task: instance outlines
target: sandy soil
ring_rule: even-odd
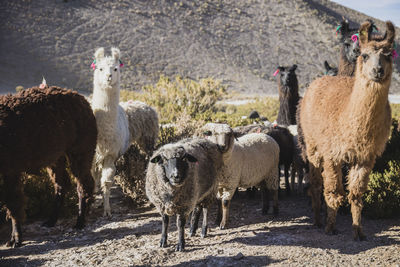
[[[16,249],[0,246],[0,266],[7,266],[130,266],[263,266],[267,265],[282,266],[400,266],[400,220],[373,220],[363,217],[363,223],[368,239],[362,242],[353,241],[351,235],[351,215],[338,215],[337,219],[339,234],[335,236],[326,235],[323,230],[312,226],[311,211],[308,199],[302,196],[280,197],[280,214],[276,217],[272,215],[261,216],[260,194],[250,200],[244,192],[239,192],[232,202],[230,228],[222,231],[214,225],[215,209],[210,214],[211,227],[208,237],[202,239],[199,234],[191,239],[186,226],[186,252],[174,252],[177,241],[177,232],[173,218],[171,223],[167,248],[158,248],[161,229],[161,221],[157,212],[149,204],[139,208],[130,208],[123,199],[115,196],[112,200],[114,214],[111,219],[101,217],[101,208],[94,208],[86,228],[80,231],[71,229],[73,222],[69,220],[62,221],[55,227],[51,229],[41,227],[39,221],[24,225],[24,246]],[[9,233],[8,228],[1,231],[1,243],[6,241],[5,233]]]

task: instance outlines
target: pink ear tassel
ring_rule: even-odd
[[[392,58],[395,59],[399,56],[398,55],[396,51],[396,50],[393,49],[392,54]]]
[[[277,69],[274,73],[273,75],[274,77],[279,73],[279,69]]]
[[[95,70],[96,66],[94,62],[91,62],[93,63],[89,66],[94,70]]]
[[[121,68],[125,65],[121,62],[120,65]]]
[[[351,38],[353,42],[356,42],[358,39],[358,37],[355,33],[354,36],[353,34]]]

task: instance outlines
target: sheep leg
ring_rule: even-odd
[[[309,167],[310,185],[308,192],[308,193],[311,197],[312,201],[312,208],[314,212],[314,225],[320,227],[322,226],[320,213],[321,209],[321,204],[322,182],[322,177],[320,169],[315,167],[312,163],[309,163]]]
[[[289,165],[288,167],[285,163],[284,168],[285,184],[286,189],[286,193],[287,195],[291,195],[291,190],[289,182]]]
[[[71,186],[70,178],[66,170],[66,160],[64,156],[58,159],[54,166],[47,168],[48,174],[54,186],[55,192],[55,200],[52,211],[48,220],[43,223],[42,226],[49,227],[53,227],[56,223],[58,219],[59,211],[63,205],[65,194]]]
[[[367,190],[367,186],[369,181],[369,174],[374,163],[373,161],[372,164],[357,165],[350,169],[349,178],[349,184],[348,188],[349,190],[348,199],[351,205],[351,209],[353,224],[352,222],[353,232],[353,236],[354,240],[366,240],[366,236],[363,234],[361,222],[361,214],[363,206],[362,195]]]
[[[217,212],[215,224],[217,225],[221,225],[220,224],[222,220],[222,201],[221,199],[217,199]]]
[[[204,238],[207,236],[208,226],[208,207],[203,207],[203,215],[202,230],[201,237]]]
[[[169,216],[165,214],[162,214],[162,230],[160,243],[160,247],[166,247],[167,245],[168,226],[169,224]]]
[[[269,191],[266,186],[265,182],[264,181],[261,185],[262,201],[262,215],[266,215],[268,214],[269,206]]]
[[[326,160],[323,165],[324,170],[322,174],[324,179],[324,196],[327,207],[327,222],[325,230],[326,234],[337,234],[336,221],[337,211],[344,199],[344,192],[342,182],[342,174],[340,165],[335,165],[333,161]]]
[[[184,227],[186,222],[186,219],[184,215],[180,214],[177,215],[177,219],[178,237],[178,243],[176,249],[176,251],[183,251],[185,247],[184,231]]]
[[[12,222],[12,231],[10,240],[6,244],[7,247],[18,247],[22,246],[22,237],[21,224],[25,218],[24,208],[25,202],[25,198],[23,192],[23,188],[20,176],[18,175],[10,175],[4,177],[4,189],[5,187],[4,196],[4,203],[7,209],[7,217],[11,218]]]
[[[192,237],[194,236],[196,231],[198,227],[199,218],[200,216],[201,208],[198,204],[193,211],[192,213],[191,220],[190,237]]]
[[[220,225],[220,229],[225,229],[227,225],[229,216],[229,209],[231,200],[226,199],[222,199],[222,219]]]

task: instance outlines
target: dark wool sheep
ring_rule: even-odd
[[[73,175],[77,178],[77,188],[79,199],[79,210],[76,227],[81,229],[84,225],[84,219],[86,208],[91,197],[94,185],[94,181],[90,171],[96,145],[97,131],[95,119],[89,104],[84,97],[73,91],[52,86],[41,89],[36,87],[25,90],[15,95],[0,96],[0,178],[4,181],[5,195],[0,197],[7,209],[8,216],[12,221],[12,230],[11,239],[6,245],[16,247],[21,246],[21,224],[25,219],[23,189],[21,179],[21,173],[38,173],[39,169],[46,167],[55,188],[56,201],[49,220],[44,224],[48,226],[54,226],[58,217],[58,210],[62,204],[65,193],[70,185],[69,175],[66,170],[67,161]]]
[[[325,75],[334,76],[336,76],[338,73],[338,68],[334,67],[331,67],[327,61],[324,61],[325,73]]]
[[[297,69],[297,65],[294,65],[290,67],[284,67],[280,66],[278,67],[279,73],[279,78],[277,79],[278,85],[279,95],[279,99],[280,105],[277,120],[278,124],[286,126],[296,124],[296,110],[299,99],[298,86],[298,82],[297,77],[295,71]]]
[[[161,215],[162,219],[162,230],[160,246],[164,248],[167,244],[167,230],[169,222],[169,216],[177,214],[177,224],[179,235],[179,240],[176,249],[178,252],[184,250],[185,243],[184,236],[184,225],[189,214],[193,211],[191,226],[191,236],[195,234],[201,209],[203,209],[203,215],[202,236],[205,237],[207,233],[207,211],[210,204],[215,198],[217,187],[217,176],[222,166],[222,155],[216,144],[204,139],[185,139],[176,143],[164,145],[154,153],[148,166],[146,177],[146,194],[149,199],[155,206]]]

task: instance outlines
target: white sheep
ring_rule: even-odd
[[[104,210],[104,215],[111,216],[111,210],[109,201],[110,193],[110,189],[114,181],[115,169],[115,161],[126,152],[132,142],[137,142],[145,152],[151,152],[151,148],[158,134],[158,120],[157,115],[154,110],[143,103],[138,103],[134,101],[119,105],[120,83],[120,68],[122,64],[120,60],[120,52],[118,48],[111,48],[112,56],[107,58],[104,54],[104,48],[98,48],[95,53],[95,60],[92,65],[94,69],[94,84],[92,101],[91,105],[95,116],[98,130],[98,137],[95,158],[93,163],[92,172],[95,179],[97,189],[100,181],[100,185],[103,192]]]
[[[154,204],[162,217],[162,232],[160,246],[164,248],[167,244],[167,230],[170,216],[177,214],[177,223],[179,234],[179,241],[176,250],[181,252],[185,246],[184,235],[184,226],[188,215],[193,211],[191,226],[191,235],[194,235],[196,230],[201,208],[203,208],[203,215],[202,236],[205,237],[207,230],[207,210],[209,205],[215,197],[217,186],[216,177],[222,166],[222,155],[215,144],[205,139],[195,138],[197,139],[185,139],[175,143],[165,145],[156,151],[151,158],[148,167],[146,177],[146,194],[151,202]]]
[[[269,206],[268,199],[268,191],[272,192],[274,202],[273,206],[275,215],[278,213],[278,195],[279,177],[278,173],[279,153],[279,146],[273,138],[263,133],[254,133],[245,135],[237,139],[236,141],[232,130],[227,124],[207,123],[203,128],[205,137],[218,145],[218,147],[223,154],[223,166],[218,181],[218,191],[217,198],[221,200],[222,208],[222,219],[220,223],[220,228],[224,229],[227,224],[230,201],[238,187],[247,188],[259,185],[262,189],[262,195],[263,204],[262,213],[267,214]],[[221,209],[219,209],[217,221],[221,218]]]

